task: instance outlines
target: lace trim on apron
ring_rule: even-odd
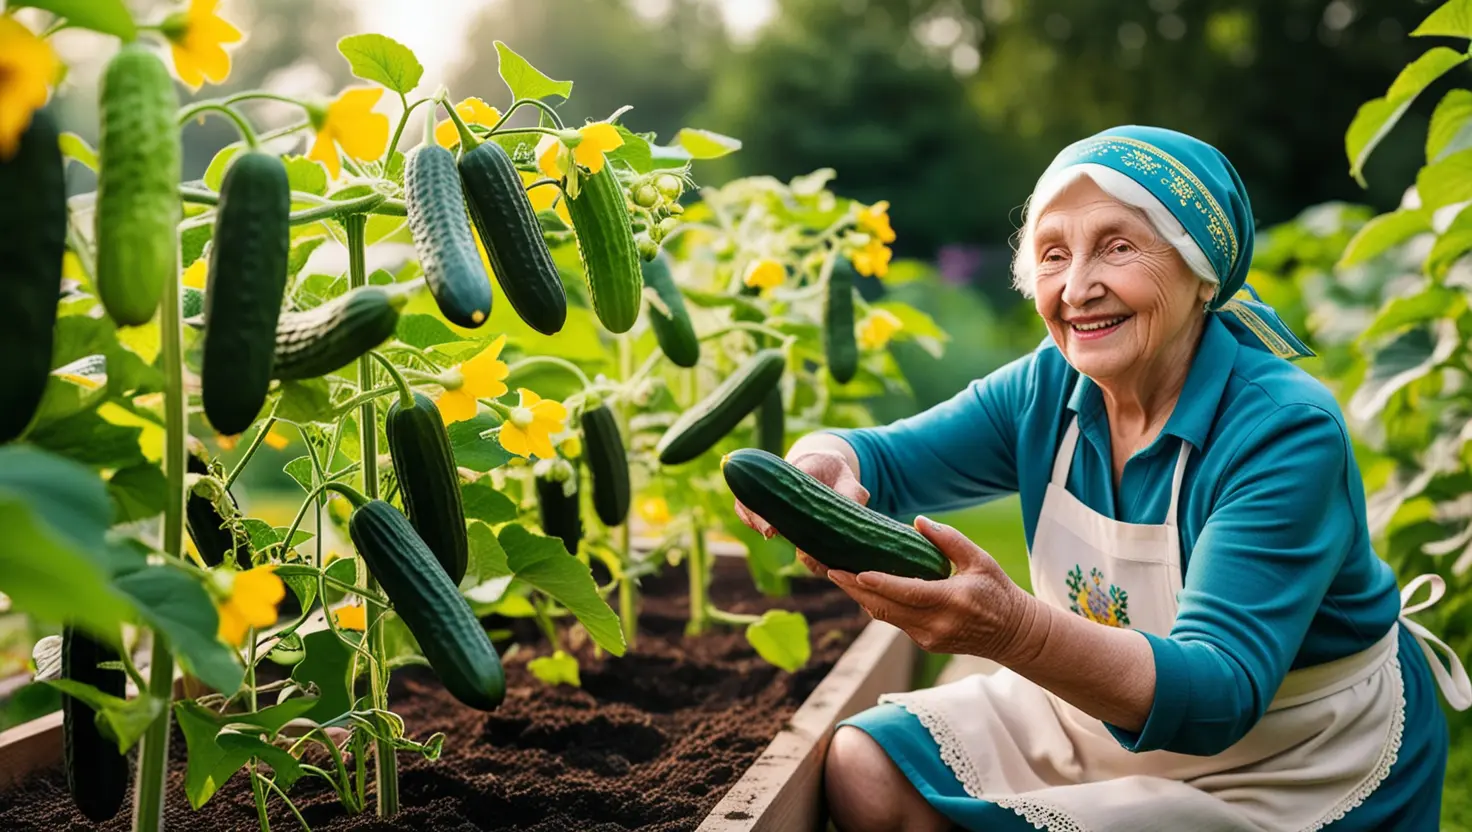
[[[1404,682],[1398,658],[1392,658],[1389,663],[1390,670],[1393,674],[1395,697],[1390,734],[1375,768],[1360,785],[1338,803],[1333,810],[1304,831],[1316,832],[1343,818],[1366,801],[1389,775],[1398,755],[1403,739],[1406,703]]]

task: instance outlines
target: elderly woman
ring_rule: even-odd
[[[1013,272],[1050,331],[1042,345],[929,411],[884,427],[812,434],[793,444],[787,460],[840,492],[891,517],[950,510],[1020,493],[1034,594],[1015,586],[989,555],[954,530],[918,516],[915,526],[956,564],[950,579],[928,582],[874,573],[840,573],[803,558],[880,619],[901,628],[925,649],[990,658],[1002,669],[925,690],[894,694],[842,724],[832,739],[825,772],[829,810],[840,830],[1232,830],[1435,830],[1437,826],[1448,736],[1433,680],[1456,709],[1472,704],[1472,686],[1453,652],[1406,616],[1436,601],[1445,585],[1426,575],[1399,593],[1393,572],[1371,547],[1362,483],[1340,408],[1326,388],[1289,362],[1310,353],[1269,308],[1243,290],[1254,244],[1248,195],[1231,164],[1213,147],[1174,131],[1132,126],[1107,131],[1067,147],[1041,177],[1029,202]],[[1409,597],[1429,579],[1432,600],[1407,608]],[[738,505],[744,521],[770,536],[770,526]]]

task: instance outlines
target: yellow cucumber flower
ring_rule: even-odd
[[[476,97],[467,97],[455,105],[455,111],[467,125],[478,125],[492,128],[502,117],[498,109],[487,104],[481,99]],[[452,119],[446,118],[437,124],[434,133],[435,142],[442,147],[451,148],[459,144],[460,140],[459,133]]]
[[[861,275],[882,278],[887,275],[890,260],[893,252],[879,240],[872,237],[869,242],[861,249],[853,254],[852,261],[856,271]]]
[[[892,243],[896,238],[887,213],[889,206],[888,201],[879,201],[873,205],[860,210],[857,219],[857,225],[859,229],[871,235],[884,243]]]
[[[366,631],[366,611],[363,604],[342,607],[334,611],[334,619],[339,629]]]
[[[214,84],[224,83],[229,74],[232,60],[222,44],[242,41],[242,34],[237,28],[216,14],[219,0],[191,0],[188,10],[171,15],[161,24],[160,30],[170,42],[175,71],[181,81],[195,91],[201,88],[207,79]]]
[[[567,201],[560,188],[553,184],[545,184],[527,191],[528,196],[534,211],[539,212],[554,207],[556,213],[566,225],[571,226],[572,222],[566,205]],[[524,186],[528,186],[540,179],[537,175],[524,171],[519,171]]]
[[[640,516],[645,522],[652,526],[662,526],[670,523],[671,517],[666,500],[661,497],[645,497],[638,502],[637,509]]]
[[[49,94],[48,87],[56,78],[60,63],[50,45],[13,18],[0,15],[0,161],[12,158],[18,150],[21,135],[29,128],[33,112],[46,104]]]
[[[558,446],[560,452],[563,457],[570,460],[579,458],[582,453],[582,441],[576,434],[572,434],[563,439]]]
[[[577,145],[569,150],[556,136],[544,135],[535,151],[539,170],[549,178],[559,179],[566,175],[568,155],[578,164],[588,169],[591,174],[598,174],[602,169],[606,160],[605,153],[621,146],[625,142],[614,125],[604,122],[597,122],[578,128],[579,138]]]
[[[542,459],[550,459],[556,455],[549,436],[563,431],[567,413],[566,408],[557,401],[543,399],[531,390],[520,388],[518,392],[520,400],[500,429],[499,437],[502,447],[509,453],[525,458],[533,454]]]
[[[277,607],[285,595],[285,585],[274,573],[275,565],[267,564],[234,574],[230,583],[228,599],[218,604],[219,622],[218,636],[232,647],[243,646],[249,628],[269,627],[277,621]]]
[[[360,160],[376,158],[383,153],[389,139],[390,123],[387,116],[373,111],[384,91],[382,87],[352,87],[345,90],[324,109],[312,108],[309,114],[317,135],[307,157],[322,162],[334,180],[339,176],[341,168],[339,149],[349,157]]]
[[[747,269],[743,281],[745,286],[768,290],[782,284],[785,279],[785,270],[780,262],[770,259],[760,259],[750,264]]]
[[[208,271],[206,258],[200,257],[193,262],[190,266],[186,268],[181,277],[181,284],[186,287],[202,290],[206,289]]]
[[[473,419],[477,412],[477,398],[498,398],[506,394],[507,390],[504,380],[509,374],[509,367],[498,358],[504,347],[506,338],[504,333],[478,354],[459,365],[457,369],[463,381],[458,388],[445,390],[435,402],[446,424]]]
[[[886,310],[877,309],[872,311],[861,320],[858,326],[857,339],[862,348],[866,350],[877,350],[886,346],[894,334],[903,328],[902,322],[894,315]]]

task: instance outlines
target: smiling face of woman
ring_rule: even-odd
[[[1071,183],[1048,203],[1033,229],[1035,304],[1053,339],[1071,365],[1097,382],[1147,381],[1171,361],[1188,361],[1202,321],[1202,306],[1215,290],[1192,272],[1177,250],[1156,233],[1144,214],[1116,200],[1086,176]]]

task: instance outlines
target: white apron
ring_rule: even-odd
[[[1422,575],[1403,590],[1401,619],[1375,646],[1333,662],[1289,672],[1263,718],[1238,743],[1210,758],[1158,750],[1133,754],[1118,743],[1101,722],[1006,668],[931,688],[882,696],[914,714],[937,742],[943,760],[971,796],[1009,808],[1036,826],[1055,832],[1167,830],[1281,832],[1318,830],[1361,804],[1388,775],[1401,742],[1405,700],[1397,652],[1398,626],[1406,626],[1416,637],[1445,696],[1459,711],[1472,704],[1472,684],[1453,650],[1406,616],[1432,605],[1446,589],[1439,575]],[[1067,491],[1066,484],[1078,437],[1076,416],[1058,451],[1029,554],[1034,594],[1046,603],[1106,623],[1167,636],[1174,625],[1182,580],[1176,508],[1190,446],[1182,442],[1164,525],[1119,522],[1095,512]],[[1407,607],[1410,596],[1428,580],[1432,586],[1431,600]],[[1432,653],[1432,645],[1449,658],[1450,675]]]

